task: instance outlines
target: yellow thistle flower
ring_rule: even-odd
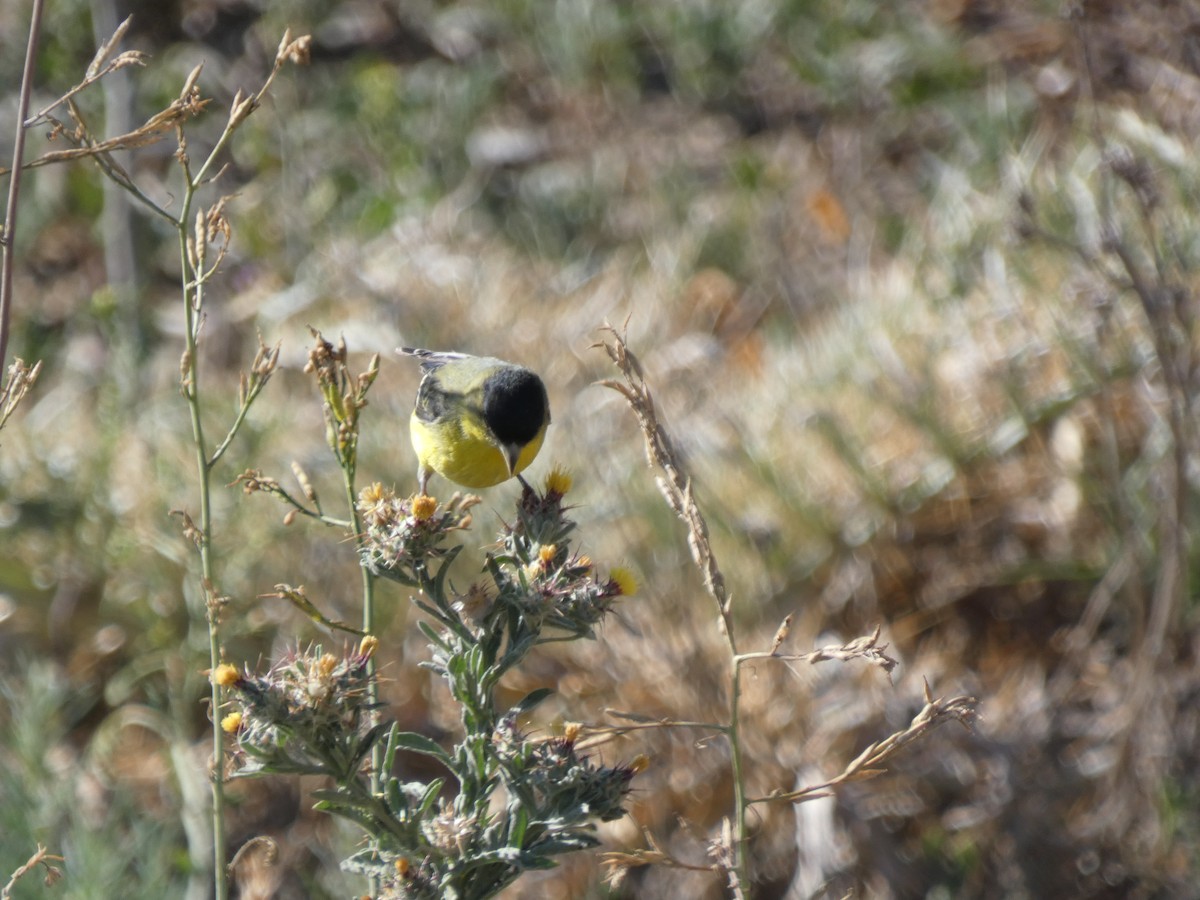
[[[418,521],[426,521],[433,517],[437,507],[437,502],[435,498],[422,494],[413,497],[411,504],[411,513],[414,519]]]
[[[557,544],[545,544],[538,547],[536,557],[523,568],[528,579],[536,579],[550,572],[554,560],[558,552]]]
[[[358,648],[358,655],[369,659],[374,655],[380,643],[377,637],[368,634],[363,637]]]
[[[547,476],[545,483],[545,490],[547,494],[557,494],[561,496],[569,492],[573,484],[573,480],[568,470],[564,467],[556,464]]]
[[[317,672],[323,678],[327,678],[331,676],[339,661],[338,658],[331,653],[326,653],[317,661]]]
[[[610,570],[609,576],[611,584],[616,587],[618,595],[625,596],[632,596],[636,593],[638,586],[637,580],[631,571],[624,567],[615,567]]]
[[[359,496],[359,503],[363,506],[373,506],[387,499],[387,491],[381,483],[375,482],[361,490]]]
[[[575,722],[568,722],[564,724],[563,737],[569,742],[574,743],[580,736],[582,729],[582,724]]]
[[[211,678],[213,684],[223,687],[230,687],[236,684],[242,679],[239,670],[235,666],[228,664],[222,664],[212,671]]]
[[[237,732],[241,725],[243,720],[243,713],[239,711],[234,711],[223,717],[220,724],[223,731],[230,734]]]
[[[645,771],[650,766],[650,760],[648,756],[644,754],[639,754],[628,764],[628,769],[635,774],[639,774]]]

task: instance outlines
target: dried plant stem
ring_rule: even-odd
[[[3,233],[0,237],[0,371],[3,371],[7,353],[11,316],[15,243],[15,234],[21,173],[25,140],[25,128],[21,126],[28,112],[32,88],[43,9],[43,0],[33,0],[29,33],[20,89],[14,139],[13,162],[6,205]]]
[[[0,173],[11,175],[4,227],[0,240],[0,363],[7,353],[13,273],[12,268],[17,200],[23,168],[90,157],[103,173],[175,228],[178,234],[185,323],[185,346],[180,365],[181,391],[188,406],[196,461],[200,523],[181,510],[184,534],[198,547],[200,592],[204,605],[210,668],[215,673],[221,661],[220,618],[225,599],[217,589],[213,553],[212,472],[244,422],[247,411],[276,367],[279,349],[261,344],[250,375],[243,375],[239,411],[226,436],[211,453],[203,425],[199,354],[206,283],[219,269],[229,243],[230,227],[224,213],[225,197],[194,216],[198,191],[221,174],[212,170],[240,125],[258,108],[283,64],[307,62],[311,38],[295,38],[285,31],[269,74],[255,95],[236,94],[222,133],[197,170],[192,170],[183,123],[208,106],[195,87],[202,67],[192,69],[178,98],[131,133],[98,140],[89,131],[72,97],[112,72],[143,63],[145,55],[131,50],[110,58],[130,24],[127,18],[98,50],[82,81],[31,119],[27,119],[44,0],[33,0],[31,25],[20,96],[13,165]],[[173,130],[178,141],[177,157],[183,176],[183,198],[178,216],[168,211],[142,192],[112,153],[157,142]],[[212,677],[209,696],[212,725],[212,872],[216,900],[228,898],[228,872],[226,867],[224,737],[218,712],[223,699],[221,686]],[[47,120],[74,148],[48,153],[28,165],[23,163],[25,128]],[[19,362],[13,368],[13,383],[0,394],[5,419],[36,376],[38,368],[29,369]],[[209,896],[208,886],[199,881],[207,872],[208,853],[197,839],[189,841],[194,869],[188,896]],[[69,128],[51,115],[58,107],[65,107],[75,126]],[[185,819],[196,805],[187,801],[185,792]]]
[[[63,857],[51,854],[44,846],[38,844],[34,853],[24,864],[14,871],[8,882],[0,890],[0,900],[8,900],[18,881],[40,866],[47,871],[45,881],[46,886],[52,886],[61,876],[61,870],[53,864],[64,862]]]
[[[341,524],[352,534],[360,559],[366,551],[366,540],[356,484],[360,413],[367,404],[367,395],[379,372],[379,355],[372,356],[367,370],[355,376],[348,367],[349,352],[343,339],[335,343],[327,342],[318,330],[310,328],[314,340],[304,372],[314,375],[323,401],[327,441],[341,472],[349,519]],[[335,522],[323,514],[317,492],[306,472],[294,461],[292,467],[304,498],[312,507],[298,501],[280,487],[277,481],[250,470],[238,477],[247,492],[264,491],[275,494],[293,507],[285,522],[299,513],[313,516],[328,524]],[[367,641],[375,641],[375,574],[362,565],[361,570],[362,600],[362,634]],[[380,722],[379,697],[374,656],[369,653],[364,659],[366,717],[371,729],[377,728]],[[383,743],[373,743],[370,748],[371,762],[366,781],[366,790],[370,798],[381,798],[388,768]],[[282,595],[307,611],[310,616],[334,627],[344,627],[328,621],[303,594],[303,590],[288,590]],[[373,869],[367,872],[369,894],[378,894],[382,885],[378,873]],[[376,836],[371,849],[376,852],[380,845]]]
[[[750,804],[779,801],[798,803],[821,798],[829,795],[832,789],[851,782],[866,780],[882,774],[885,770],[880,767],[899,751],[945,721],[954,720],[968,727],[974,723],[977,717],[975,698],[964,696],[955,697],[948,700],[933,697],[926,682],[925,687],[925,705],[907,727],[867,747],[836,776],[828,781],[787,792],[773,792],[766,796],[749,799]]]
[[[192,264],[189,252],[187,223],[194,203],[198,180],[189,176],[185,188],[178,228],[184,285],[183,290],[186,347],[182,365],[182,392],[189,409],[197,471],[200,516],[197,539],[200,558],[200,588],[205,601],[210,666],[214,671],[221,662],[220,635],[220,604],[216,595],[212,548],[211,471],[208,447],[203,429],[198,345],[204,282],[202,274],[192,278]],[[216,900],[227,899],[224,772],[225,737],[218,714],[222,701],[222,688],[210,680],[210,710],[213,771],[211,777],[213,857],[212,861]]]
[[[248,99],[238,92],[222,133],[197,170],[193,173],[182,125],[177,125],[178,158],[184,177],[184,193],[176,224],[179,240],[185,325],[185,349],[181,363],[181,390],[188,406],[196,461],[200,518],[194,536],[200,554],[200,585],[205,604],[210,667],[214,672],[221,663],[220,618],[225,599],[217,589],[212,546],[213,526],[211,499],[212,472],[244,420],[247,410],[272,372],[279,353],[260,346],[251,384],[243,389],[239,412],[225,439],[211,453],[203,428],[199,349],[198,345],[203,319],[205,285],[219,268],[229,240],[228,224],[223,217],[224,198],[206,212],[197,212],[194,231],[188,233],[199,190],[211,180],[210,173],[241,123],[258,107],[282,65],[296,54],[303,54],[306,38],[294,43],[289,32],[283,37],[271,71],[259,91]],[[216,900],[226,900],[229,891],[226,858],[225,799],[225,736],[218,713],[223,701],[223,688],[210,678],[212,765],[212,861]],[[179,100],[187,99],[193,92],[199,66],[188,77]],[[209,244],[221,235],[215,261],[208,262]]]
[[[42,365],[40,361],[30,367],[17,357],[5,373],[0,374],[0,429],[2,429],[21,401],[36,381],[40,373]]]
[[[1075,26],[1087,77],[1082,82],[1091,110],[1090,123],[1094,145],[1101,150],[1104,164],[1098,186],[1098,207],[1102,254],[1113,258],[1143,310],[1165,389],[1167,420],[1172,436],[1172,457],[1164,472],[1162,515],[1158,524],[1162,547],[1149,617],[1140,636],[1139,691],[1149,697],[1154,693],[1153,678],[1167,634],[1182,608],[1189,577],[1186,544],[1186,522],[1189,460],[1198,442],[1190,410],[1189,382],[1195,370],[1190,337],[1195,305],[1189,286],[1188,274],[1168,266],[1160,249],[1161,236],[1173,233],[1173,228],[1159,229],[1155,222],[1161,199],[1150,167],[1123,148],[1114,146],[1104,128],[1094,89],[1098,81],[1094,41],[1084,17],[1078,17]],[[1153,264],[1142,263],[1125,231],[1116,204],[1116,189],[1122,185],[1132,194],[1141,230],[1141,243]]]
[[[636,415],[645,438],[649,462],[664,472],[657,480],[660,491],[687,528],[690,550],[718,607],[720,627],[730,650],[730,692],[727,724],[665,720],[653,721],[628,713],[616,715],[635,721],[635,725],[591,730],[598,742],[634,728],[702,728],[726,735],[730,745],[735,810],[732,820],[725,819],[721,837],[710,844],[711,865],[703,868],[723,873],[731,896],[744,898],[749,890],[746,844],[748,808],[753,804],[771,801],[800,801],[826,795],[832,787],[881,774],[880,764],[943,721],[954,719],[968,725],[976,718],[974,697],[935,700],[925,686],[925,706],[908,727],[865,749],[842,773],[828,782],[788,793],[776,792],[765,797],[747,798],[740,729],[741,675],[746,664],[761,661],[814,664],[829,660],[861,660],[882,669],[889,677],[898,662],[887,654],[888,645],[880,642],[881,629],[841,645],[831,645],[803,654],[781,652],[792,625],[789,614],[778,627],[768,650],[739,653],[724,580],[711,547],[706,522],[694,499],[691,482],[685,474],[669,437],[657,419],[653,398],[635,357],[628,349],[623,335],[607,325],[608,339],[601,344],[624,378],[600,382],[623,395]],[[692,869],[702,868],[681,862],[663,851],[651,838],[651,850],[627,854],[606,854],[605,863],[615,870],[653,863]]]
[[[357,492],[355,487],[356,452],[342,468],[345,492],[357,549],[361,557],[364,547],[364,533],[357,505]],[[365,635],[375,635],[375,577],[366,566],[360,566],[362,585],[362,630]],[[366,696],[369,711],[368,717],[370,728],[380,724],[379,693],[375,659],[372,655],[366,662],[367,672]],[[385,746],[381,743],[375,743],[371,750],[371,762],[368,782],[371,795],[377,797],[381,794],[385,777],[384,766]],[[373,874],[368,877],[368,893],[373,896],[380,891],[380,878]]]
[[[716,603],[721,631],[727,642],[731,663],[728,725],[724,727],[730,743],[731,769],[734,791],[734,824],[731,842],[728,877],[731,889],[740,897],[741,885],[748,883],[746,876],[747,802],[746,798],[743,753],[740,731],[741,670],[744,659],[739,653],[731,613],[731,599],[727,593],[724,578],[711,547],[706,520],[695,501],[691,483],[668,435],[658,421],[652,395],[643,377],[640,365],[623,338],[611,325],[606,325],[609,340],[600,343],[623,376],[623,380],[605,380],[600,383],[624,395],[637,418],[645,439],[648,460],[664,474],[657,479],[659,489],[667,503],[687,527],[689,545],[693,558],[703,575],[707,591]]]

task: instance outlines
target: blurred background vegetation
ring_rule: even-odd
[[[984,718],[974,733],[945,728],[909,750],[887,775],[798,808],[758,806],[751,861],[760,897],[1193,897],[1200,872],[1200,683],[1194,585],[1196,216],[1200,9],[1196,4],[821,0],[496,0],[490,3],[280,0],[50,0],[33,105],[38,110],[79,80],[98,43],[132,12],[126,47],[151,53],[147,68],[116,73],[78,100],[99,133],[126,131],[171,100],[196,62],[213,110],[188,132],[196,147],[218,135],[234,92],[259,85],[285,27],[314,36],[312,65],[287,69],[235,143],[216,193],[232,194],[233,248],[210,295],[203,349],[211,433],[224,434],[258,339],[282,343],[281,369],[215,476],[224,484],[251,466],[283,479],[297,459],[329,498],[341,491],[314,390],[302,372],[312,326],[345,338],[360,369],[384,356],[364,425],[359,480],[414,485],[406,422],[419,373],[391,352],[401,344],[493,354],[534,367],[547,381],[555,422],[533,475],[568,466],[586,553],[637,568],[644,586],[595,643],[537,655],[513,694],[553,685],[550,718],[601,722],[607,707],[686,719],[719,718],[725,688],[722,644],[680,530],[658,497],[631,415],[596,379],[612,374],[592,344],[603,321],[623,323],[693,473],[744,631],[765,648],[784,614],[796,612],[789,646],[801,650],[882,627],[903,665],[892,686],[864,667],[759,668],[746,688],[752,794],[821,780],[920,709],[923,678],[937,694],[974,693]],[[204,642],[189,548],[168,511],[195,508],[189,422],[177,387],[182,333],[176,238],[84,164],[40,168],[24,180],[12,354],[45,361],[41,380],[0,440],[0,871],[13,872],[40,841],[67,858],[62,897],[182,897],[205,788]],[[255,663],[299,642],[332,639],[269,594],[278,582],[300,583],[331,617],[355,620],[358,576],[352,543],[232,487],[216,493],[216,551],[229,606],[226,657]],[[626,819],[602,831],[611,848],[643,846],[643,825],[681,857],[700,863],[731,802],[726,747],[664,730],[604,750],[618,759],[649,753]],[[309,810],[308,783],[235,783],[230,841],[271,834],[282,848],[278,866],[245,864],[241,897],[343,897],[363,887],[336,871],[355,836]],[[438,738],[455,729],[402,593],[384,588],[381,657],[390,717]],[[715,877],[650,867],[610,890],[591,854],[517,884],[506,897],[720,897]],[[11,147],[29,4],[0,3],[0,146]],[[166,140],[126,160],[135,181],[164,201],[173,194],[174,145]],[[483,545],[514,486],[488,491],[473,537]],[[31,879],[14,896],[44,895]]]

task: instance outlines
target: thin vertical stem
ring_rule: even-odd
[[[659,480],[659,488],[670,507],[685,524],[689,533],[689,545],[694,561],[703,576],[707,591],[717,605],[718,625],[726,641],[730,656],[730,687],[728,736],[731,744],[731,766],[735,795],[735,829],[732,837],[730,879],[736,894],[741,896],[748,881],[746,870],[747,810],[739,726],[740,708],[740,668],[743,660],[738,650],[730,599],[721,570],[711,546],[706,520],[693,495],[692,484],[667,432],[658,421],[654,400],[636,359],[628,349],[623,335],[611,326],[605,326],[612,339],[600,344],[623,375],[625,381],[606,380],[599,382],[623,394],[637,418],[645,439],[648,458],[662,470],[664,477]]]
[[[343,462],[343,479],[356,547],[360,552],[363,548],[364,536],[360,517],[356,504],[355,478],[357,446],[354,446],[354,459]],[[360,565],[363,598],[362,629],[366,635],[373,635],[375,631],[375,578],[365,565]],[[373,727],[380,721],[379,698],[375,659],[373,654],[367,661],[367,695],[370,723]],[[377,741],[371,751],[370,791],[373,796],[379,796],[383,789],[384,747]],[[368,891],[373,896],[377,894],[381,886],[377,877],[373,875],[368,878]]]
[[[28,115],[43,9],[43,0],[33,0],[30,27],[20,89],[14,139],[13,160],[6,206],[3,233],[0,237],[0,374],[4,371],[10,327],[13,284],[15,230],[25,139],[24,123]]]
[[[744,884],[747,873],[745,869],[745,844],[747,837],[747,807],[742,754],[743,750],[740,738],[739,724],[740,706],[740,679],[742,658],[734,652],[732,663],[730,709],[729,714],[728,737],[731,749],[731,772],[734,789],[735,823],[733,848],[733,873]]]
[[[200,506],[199,543],[201,595],[205,601],[210,667],[214,672],[221,662],[219,635],[220,601],[216,594],[211,544],[212,532],[210,463],[203,428],[199,386],[198,319],[203,299],[203,273],[193,269],[188,250],[188,226],[198,180],[189,175],[179,220],[180,253],[184,283],[183,296],[185,311],[185,356],[183,394],[188,404],[196,459]],[[225,737],[220,723],[221,687],[210,678],[210,709],[213,756],[212,788],[213,869],[216,900],[227,900],[224,774]]]

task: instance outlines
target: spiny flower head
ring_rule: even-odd
[[[450,550],[441,545],[451,532],[468,528],[471,522],[470,509],[480,501],[475,496],[455,494],[448,502],[439,504],[434,498],[424,495],[405,498],[399,497],[391,490],[374,483],[360,493],[357,506],[365,529],[361,552],[362,561],[373,573],[404,582],[411,582],[415,568],[430,560],[446,555]]]
[[[377,507],[391,500],[391,494],[380,482],[375,482],[360,490],[357,506],[362,515],[372,515]]]
[[[369,677],[367,671],[368,656],[354,649],[341,656],[313,647],[305,651],[298,650],[281,658],[266,673],[244,675],[233,686],[233,710],[222,719],[222,727],[230,733],[237,732],[240,747],[250,758],[243,774],[259,771],[309,771],[319,761],[327,762],[332,747],[354,745],[367,722]],[[344,763],[354,755],[343,750],[329,757]]]
[[[364,662],[373,657],[380,643],[378,638],[372,635],[368,634],[361,639],[358,649],[358,655]]]
[[[634,764],[610,767],[597,764],[591,757],[580,753],[576,745],[577,734],[565,734],[530,746],[532,742],[526,742],[527,752],[522,758],[526,761],[524,770],[525,784],[535,792],[541,806],[565,821],[582,821],[592,817],[605,821],[611,821],[624,815],[623,802],[630,789],[630,782],[644,767]]]
[[[609,586],[611,590],[615,590],[615,595],[628,597],[636,594],[638,583],[636,578],[628,568],[618,566],[609,570]]]
[[[432,517],[437,508],[437,501],[433,497],[423,494],[414,497],[411,502],[411,512],[413,517],[418,521],[426,521]]]
[[[564,488],[570,488],[569,477],[560,471],[558,478],[552,473],[548,479],[546,492],[540,495],[526,484],[517,505],[517,521],[505,526],[502,538],[510,550],[519,552],[523,544],[526,548],[536,545],[561,544],[575,527],[575,523],[565,515],[566,509],[563,504]]]
[[[478,623],[484,618],[491,606],[492,602],[487,590],[481,585],[477,583],[472,583],[465,594],[457,595],[452,605],[453,610],[461,617],[469,622]]]
[[[555,544],[544,544],[536,546],[536,552],[532,554],[533,559],[525,566],[526,577],[534,581],[552,571],[560,554],[560,547]]]
[[[569,492],[573,484],[573,480],[571,474],[565,467],[555,464],[545,480],[545,492],[547,496],[556,495],[560,498]]]
[[[235,666],[228,664],[220,664],[211,672],[211,680],[213,684],[223,687],[231,687],[237,684],[241,678],[241,674]]]
[[[379,900],[436,900],[446,895],[439,885],[438,872],[432,857],[426,857],[416,864],[402,856],[396,858],[392,865],[392,872],[383,876],[382,892],[378,896]]]
[[[644,758],[638,758],[628,765],[611,767],[601,765],[592,757],[581,751],[577,745],[584,729],[577,723],[565,723],[562,735],[541,739],[531,738],[516,725],[516,712],[511,711],[500,719],[492,738],[492,747],[511,778],[518,780],[527,792],[533,806],[541,810],[546,819],[567,827],[576,826],[593,818],[610,821],[624,815],[623,803],[634,776],[645,769]]]
[[[422,830],[427,840],[438,850],[447,855],[456,854],[460,855],[475,841],[479,826],[479,820],[474,816],[457,813],[452,804],[442,803],[439,807],[437,816],[422,823]]]
[[[591,557],[570,554],[566,545],[541,545],[522,569],[522,580],[509,581],[499,598],[514,605],[527,617],[542,627],[557,628],[580,637],[594,637],[594,628],[611,608],[615,600],[636,590],[636,581],[628,571],[619,568],[613,569],[606,581],[595,575]]]

